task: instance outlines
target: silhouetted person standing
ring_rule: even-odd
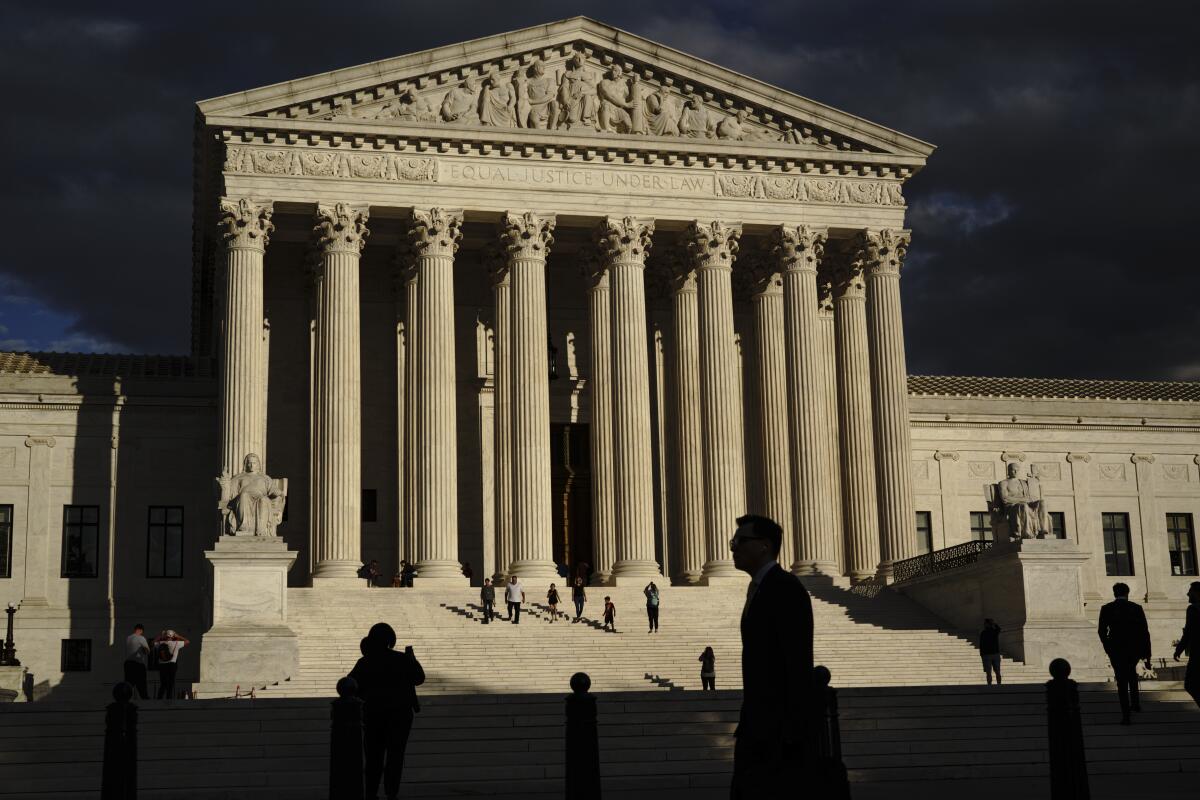
[[[1137,662],[1144,659],[1148,664],[1151,654],[1150,634],[1144,612],[1140,605],[1128,600],[1129,588],[1124,582],[1113,585],[1115,600],[1103,606],[1099,616],[1098,634],[1114,670],[1122,714],[1121,724],[1131,724],[1130,711],[1140,711],[1138,688]]]
[[[1186,613],[1184,630],[1174,652],[1174,660],[1178,661],[1181,654],[1186,650],[1189,658],[1185,675],[1184,688],[1200,707],[1200,581],[1194,581],[1190,585],[1187,595],[1189,603]]]
[[[147,678],[147,660],[150,652],[148,643],[144,635],[144,626],[140,623],[136,623],[132,633],[126,638],[125,647],[125,659],[123,665],[124,681],[134,688],[142,700],[148,699]]]
[[[998,686],[1002,683],[1001,674],[1001,659],[999,641],[1001,627],[990,618],[985,618],[984,627],[979,636],[979,648],[982,662],[986,675],[987,684],[992,685],[994,671],[995,681]]]
[[[747,514],[737,520],[738,528],[730,543],[735,566],[752,577],[741,619],[743,700],[736,736],[731,796],[734,800],[791,797],[804,779],[801,770],[815,762],[808,752],[814,745],[813,660],[813,617],[810,597],[799,580],[776,563],[782,540],[782,528],[769,518]]]
[[[698,659],[701,664],[701,672],[702,690],[708,691],[715,690],[715,655],[711,646],[707,646]]]
[[[396,633],[387,623],[376,623],[370,630],[362,645],[364,656],[359,659],[349,676],[357,682],[359,696],[364,702],[365,797],[376,798],[382,776],[386,797],[390,800],[398,797],[405,751],[415,712],[419,709],[415,687],[424,683],[425,675],[410,646],[402,652],[395,651]]]

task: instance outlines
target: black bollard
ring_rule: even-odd
[[[816,666],[813,671],[816,712],[816,768],[821,787],[820,796],[834,800],[850,800],[850,790],[847,771],[842,758],[837,690],[830,686],[831,673],[825,666]]]
[[[565,797],[569,800],[601,800],[601,789],[596,698],[588,693],[591,682],[587,673],[579,672],[570,677],[570,685],[573,693],[566,698]]]
[[[358,686],[356,681],[349,677],[344,677],[338,681],[336,688],[339,698],[331,703],[331,727],[329,781],[329,800],[364,800],[363,725],[363,702],[357,695]]]
[[[1052,661],[1048,668],[1053,679],[1046,683],[1048,744],[1050,766],[1051,800],[1089,800],[1090,794],[1077,682],[1069,679],[1071,665],[1064,659],[1059,658]]]
[[[114,702],[107,705],[105,717],[105,733],[102,772],[101,800],[133,800],[137,794],[137,706],[131,702],[133,688],[129,683],[122,682],[115,685],[112,691]]]

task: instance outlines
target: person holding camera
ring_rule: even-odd
[[[179,651],[191,642],[173,630],[165,629],[156,638],[154,643],[160,683],[155,699],[173,699],[175,695],[175,682],[178,664]]]

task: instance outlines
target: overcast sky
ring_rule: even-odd
[[[416,2],[40,3],[0,2],[0,86],[9,106],[1,132],[0,206],[8,228],[0,254],[0,348],[185,353],[189,342],[192,123],[196,100],[423,49],[584,14],[934,143],[938,147],[924,171],[906,186],[913,240],[902,282],[910,373],[1200,380],[1200,180],[1196,172],[1200,139],[1200,12],[1190,3],[854,0],[769,2]]]

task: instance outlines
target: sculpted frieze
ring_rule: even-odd
[[[810,178],[764,174],[732,174],[728,175],[718,175],[716,188],[718,196],[737,198],[750,198],[818,203],[890,206],[905,206],[899,182],[834,178]]]
[[[397,154],[351,152],[332,150],[307,150],[292,148],[265,148],[229,145],[226,151],[224,171],[231,174],[248,174],[421,182],[433,182],[437,180],[437,160],[429,157],[414,157]]]

